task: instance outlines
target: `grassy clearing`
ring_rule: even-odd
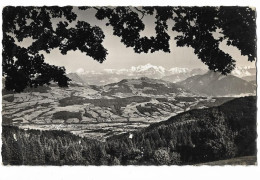
[[[257,165],[257,157],[255,156],[243,156],[245,157],[240,157],[224,160],[215,161],[206,163],[196,164],[199,165],[209,165],[214,166],[231,165]]]

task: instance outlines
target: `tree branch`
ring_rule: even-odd
[[[141,10],[140,10],[136,7],[133,8],[142,14],[141,20],[142,18],[143,20],[143,18],[145,14],[145,12]]]

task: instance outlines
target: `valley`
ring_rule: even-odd
[[[155,80],[147,78],[139,78],[141,79],[123,80],[117,83],[97,87],[76,85],[71,84],[70,88],[61,88],[53,85],[47,88],[42,87],[18,94],[3,94],[3,110],[2,114],[3,120],[3,124],[9,124],[25,129],[54,130],[64,130],[80,136],[103,140],[114,135],[135,131],[142,128],[147,127],[151,124],[164,121],[171,117],[191,109],[201,109],[219,105],[234,98],[231,97],[211,97],[199,96],[172,83],[160,80]]]
[[[14,93],[3,90],[2,115],[3,137],[4,141],[3,145],[5,153],[3,164],[39,164],[62,165],[68,164],[79,165],[149,165],[153,164],[160,165],[194,165],[203,163],[213,165],[226,163],[241,164],[255,164],[255,159],[243,159],[244,156],[255,157],[256,117],[256,86],[252,83],[232,75],[225,76],[211,72],[207,72],[201,75],[195,75],[177,83],[146,77],[123,79],[117,82],[104,85],[89,85],[85,83],[81,76],[77,75],[70,76],[71,80],[68,88],[61,88],[54,84],[34,88],[27,88],[23,93]],[[228,159],[231,161],[216,161]],[[160,159],[161,154],[166,157]],[[18,142],[22,143],[16,147]]]
[[[89,137],[80,137],[67,131],[59,130],[46,130],[26,129],[20,128],[10,125],[3,125],[3,164],[22,165],[123,165],[222,165],[226,164],[239,165],[249,165],[256,164],[256,139],[257,135],[256,126],[256,97],[244,97],[231,100],[219,106],[203,109],[196,109],[181,113],[166,120],[158,123],[153,123],[149,127],[143,128],[134,132],[125,133],[109,137],[104,141],[97,141]]]
[[[77,74],[69,74],[68,77],[72,79],[68,88],[62,88],[53,84],[36,88],[28,88],[23,92],[14,94],[3,90],[3,109],[2,114],[3,120],[2,124],[16,126],[22,129],[55,130],[61,130],[70,132],[81,137],[85,137],[102,141],[113,136],[135,131],[166,120],[181,113],[194,109],[203,109],[218,106],[235,98],[242,96],[255,95],[256,91],[256,86],[252,83],[232,75],[225,76],[209,71],[203,74],[203,70],[171,69],[166,71],[161,67],[156,67],[151,65],[147,65],[130,69],[132,73],[137,72],[138,75],[147,75],[148,77],[133,78],[123,79],[117,82],[104,85],[89,85],[85,83],[84,76]],[[175,83],[161,79],[148,78],[163,73],[168,75],[171,73],[172,79],[179,79],[173,76],[181,76],[185,74],[186,79],[182,81]],[[234,72],[240,76],[245,75],[253,74],[253,71],[237,71]],[[106,72],[121,74],[111,70]]]

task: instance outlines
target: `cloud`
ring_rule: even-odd
[[[76,70],[76,73],[78,74],[82,74],[86,71],[82,68],[80,68]]]

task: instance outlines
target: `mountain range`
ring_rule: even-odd
[[[98,86],[103,89],[102,94],[105,95],[121,95],[129,93],[134,95],[143,94],[141,95],[150,94],[176,93],[180,94],[177,88],[182,89],[183,93],[188,93],[193,92],[193,94],[211,96],[238,96],[255,94],[256,90],[256,69],[247,67],[242,68],[238,67],[229,75],[225,76],[217,72],[209,71],[205,69],[171,68],[167,70],[161,66],[156,66],[149,64],[142,66],[142,65],[128,69],[122,69],[118,70],[112,69],[106,69],[101,72],[88,71],[88,72],[82,70],[77,73],[69,73],[68,76],[71,80],[71,84],[87,86],[91,84]]]
[[[142,77],[146,77],[156,79],[161,79],[172,82],[177,82],[186,79],[186,78],[194,75],[201,74],[205,73],[208,70],[204,69],[192,69],[176,67],[168,69],[165,68],[161,66],[157,66],[149,64],[145,64],[147,65],[132,66],[131,68],[127,69],[103,69],[105,70],[99,72],[93,71],[85,71],[82,69],[77,70],[75,73],[69,73],[68,75],[72,80],[76,82],[78,81],[78,77],[77,76],[72,74],[76,74],[81,78],[80,82],[81,84],[84,80],[84,84],[95,85],[106,85],[106,84],[118,82],[124,79],[137,79]]]
[[[75,73],[69,73],[68,76],[74,83],[78,83],[84,85],[104,85],[118,82],[124,79],[137,79],[142,77],[146,77],[154,79],[160,79],[174,83],[182,81],[192,76],[205,74],[209,70],[199,68],[191,69],[187,68],[175,67],[167,69],[161,66],[157,66],[149,64],[144,65],[134,66],[127,69],[105,69],[102,71],[96,72],[98,71],[86,71],[82,68],[78,69]],[[256,69],[248,67],[238,67],[233,70],[231,74],[247,81],[256,81]]]

